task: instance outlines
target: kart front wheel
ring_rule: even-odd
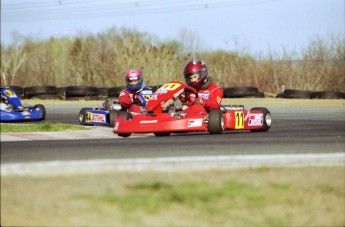
[[[79,113],[79,121],[80,125],[86,125],[87,116],[86,115],[89,110],[92,110],[92,108],[82,108]]]
[[[42,104],[38,104],[34,106],[34,109],[38,108],[41,112],[42,114],[40,119],[38,120],[45,120],[46,116],[46,109],[45,108]]]
[[[251,132],[265,132],[269,130],[271,126],[272,123],[271,114],[268,109],[267,109],[263,107],[256,107],[251,109],[252,110],[257,110],[262,112],[263,114],[263,124],[262,128],[258,129],[252,129]]]
[[[126,119],[127,120],[131,119],[132,117],[131,113],[130,113],[126,111],[119,111],[117,114],[118,117],[120,117],[120,116]],[[123,137],[128,137],[132,134],[130,133],[118,133],[118,136]]]
[[[208,129],[210,134],[222,134],[224,129],[224,120],[222,111],[219,109],[215,109],[217,110],[211,110],[209,113]]]
[[[118,111],[116,110],[110,110],[109,113],[109,127],[114,127],[115,121],[115,119],[118,115]]]

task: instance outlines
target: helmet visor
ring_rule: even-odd
[[[201,72],[199,71],[191,73],[185,75],[185,79],[188,84],[190,83],[194,83],[198,81],[201,77]]]
[[[129,83],[131,85],[137,85],[139,82],[139,80],[137,79],[133,80],[130,80]]]

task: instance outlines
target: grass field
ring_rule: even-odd
[[[79,130],[86,130],[90,128],[74,125],[69,124],[59,123],[44,122],[43,124],[8,124],[2,123],[0,124],[0,128],[2,133],[11,132],[47,132],[58,131]]]
[[[344,166],[325,167],[271,168],[241,169],[181,172],[153,172],[149,171],[139,172],[110,172],[102,174],[94,174],[66,176],[7,176],[1,178],[1,226],[8,226],[345,226],[345,175]]]

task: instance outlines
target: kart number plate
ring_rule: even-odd
[[[166,90],[174,90],[180,87],[182,85],[178,83],[168,83],[164,85],[161,89]]]
[[[243,129],[244,127],[244,112],[242,111],[235,111],[235,128],[238,129]]]
[[[6,96],[14,98],[15,97],[17,97],[15,93],[12,91],[8,89],[3,92],[7,95]]]

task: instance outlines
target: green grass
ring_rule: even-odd
[[[86,130],[90,128],[74,125],[62,123],[56,123],[46,122],[42,124],[12,124],[4,123],[0,124],[1,132],[1,133],[16,132],[48,132],[56,131],[77,130]]]
[[[52,225],[57,226],[344,226],[345,222],[345,184],[344,180],[345,174],[343,166],[323,167],[270,168],[209,170],[205,171],[160,172],[150,171],[120,171],[97,174],[92,173],[67,176],[2,176],[1,183],[1,206],[2,225],[23,226],[31,225],[40,226]]]

